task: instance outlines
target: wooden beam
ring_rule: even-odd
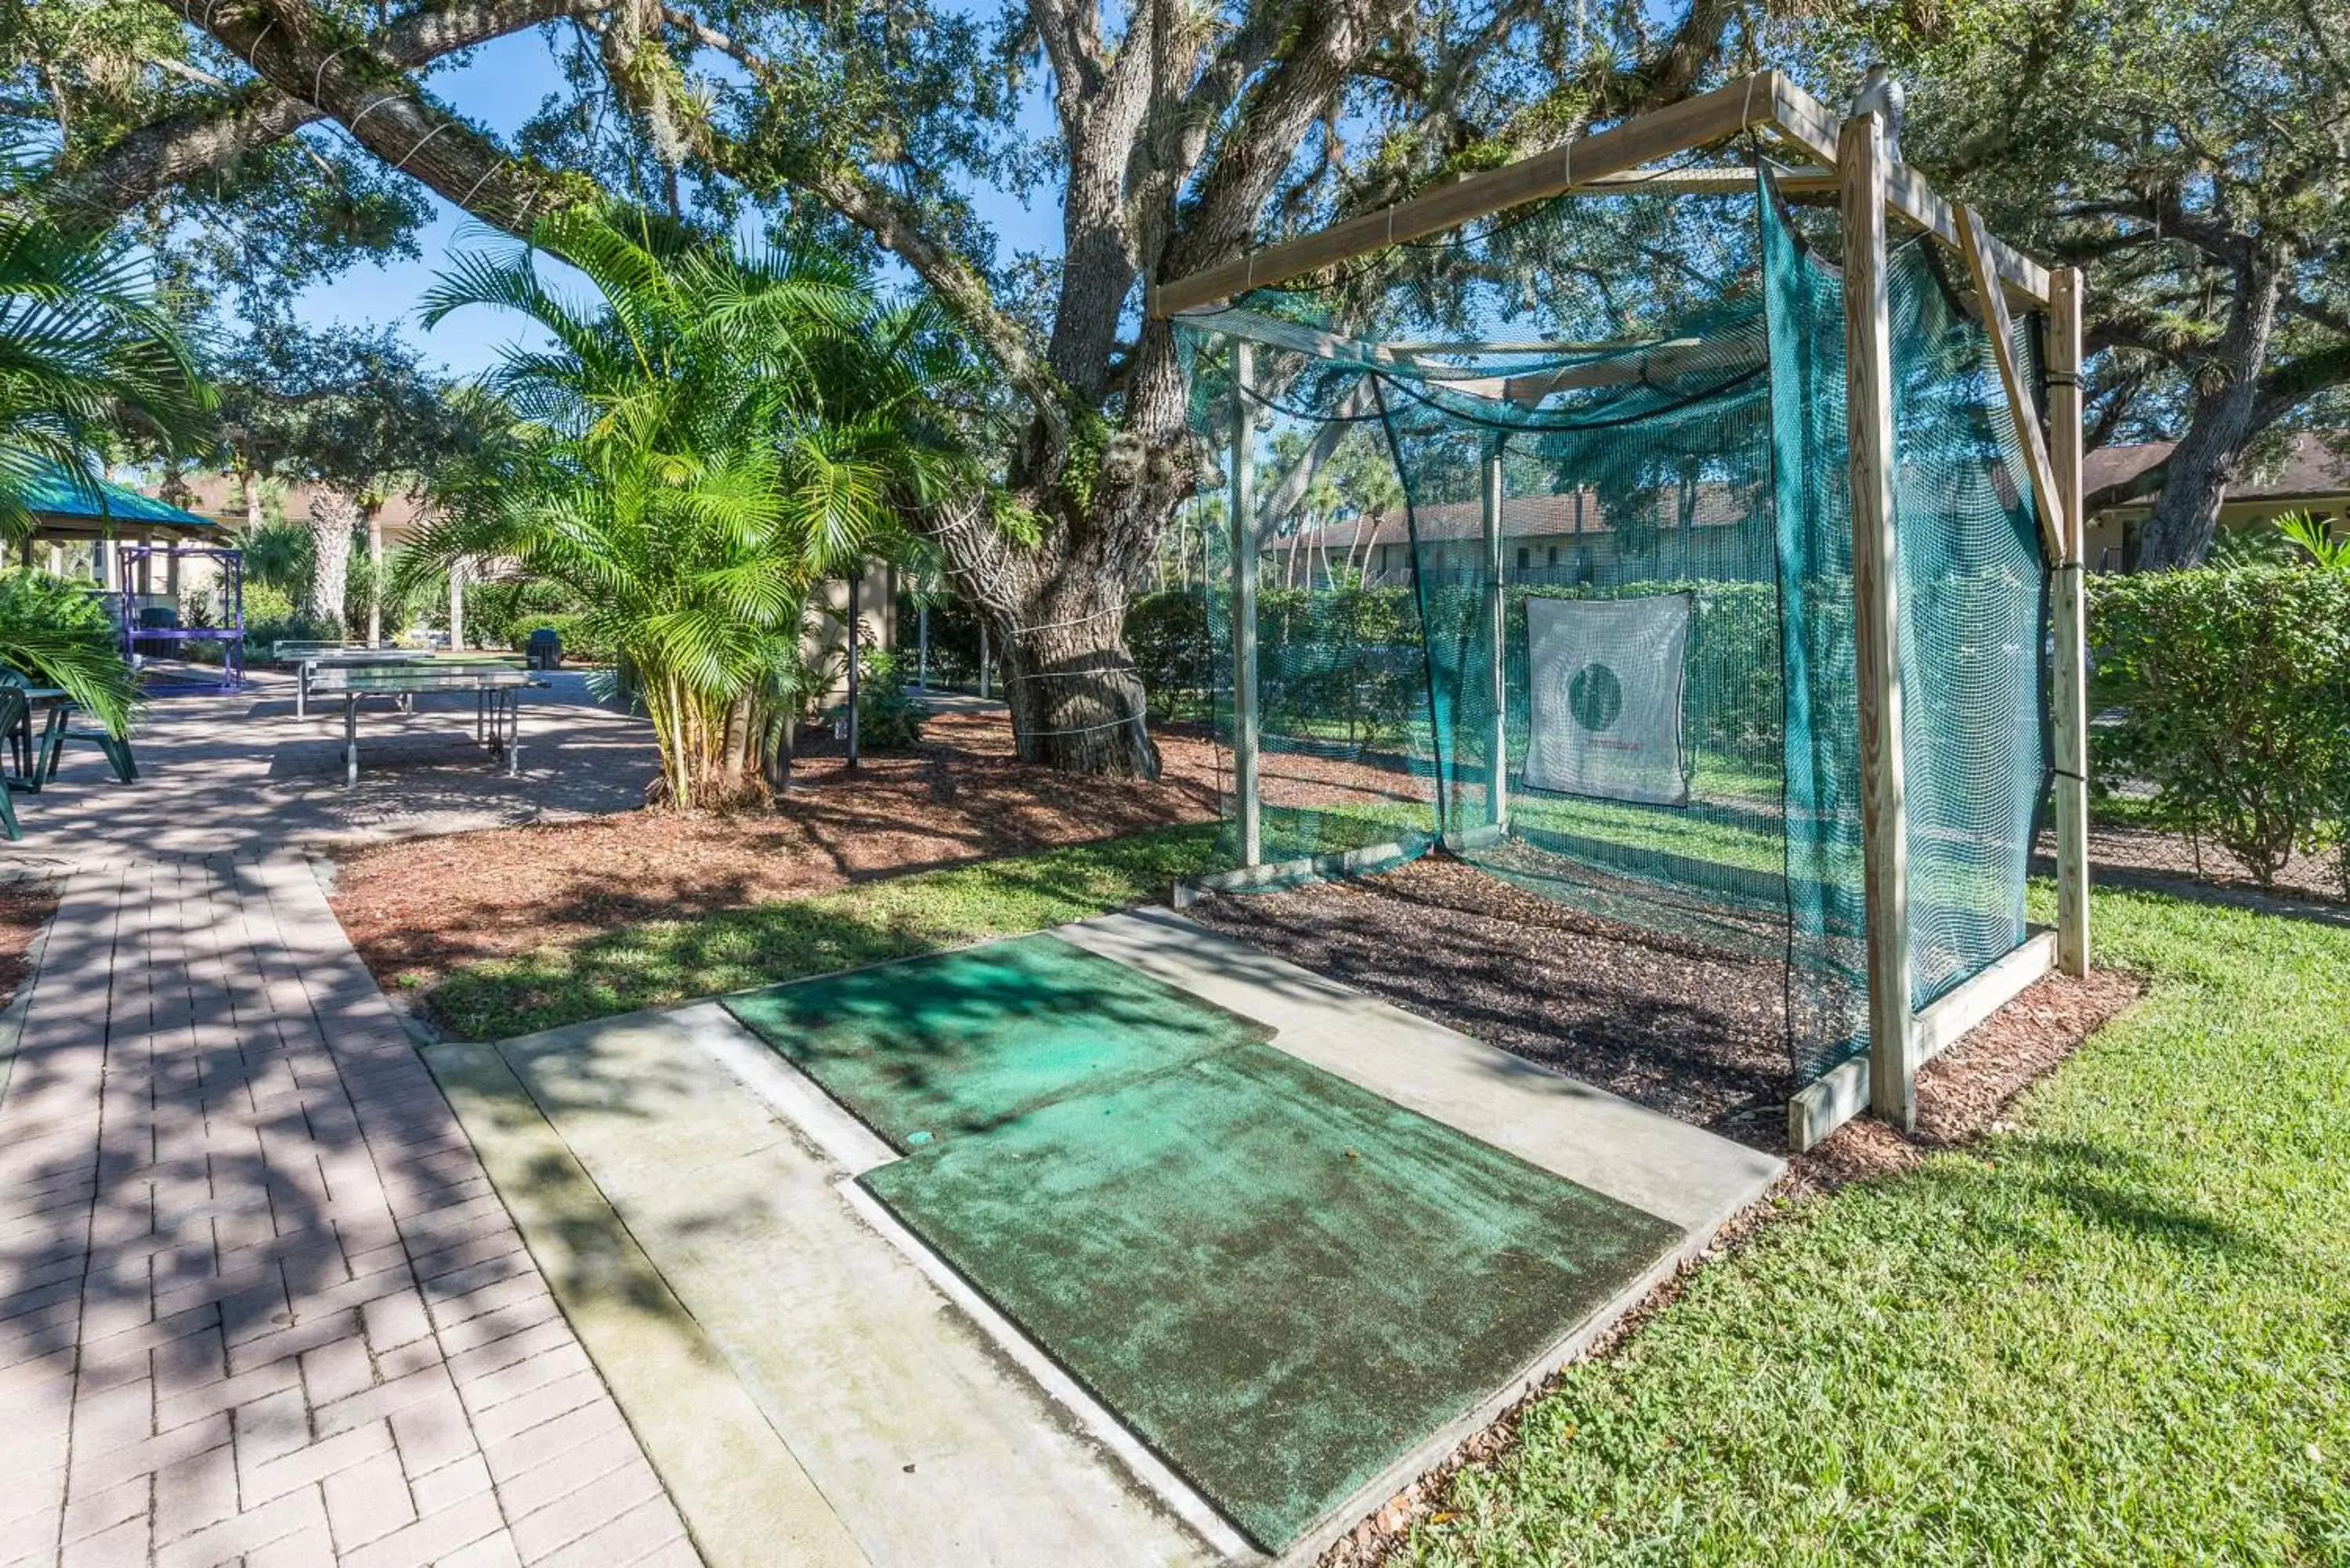
[[[1149,314],[1159,317],[1337,265],[1400,243],[1458,227],[1465,223],[1663,158],[1725,140],[1756,125],[1768,124],[1780,110],[1785,81],[1776,70],[1763,70],[1731,82],[1712,91],[1633,119],[1520,161],[1433,188],[1399,202],[1159,286],[1152,291]]]
[[[1885,196],[1887,168],[1881,119],[1872,114],[1846,120],[1839,138],[1846,353],[1846,380],[1866,891],[1872,1107],[1879,1116],[1908,1131],[1914,1125],[1916,1065],[1911,1012],[1899,601],[1894,497],[1896,465]]]
[[[1731,166],[1719,168],[1634,170],[1579,183],[1559,194],[1578,197],[1620,196],[1627,193],[1679,195],[1699,194],[1751,195],[1756,185],[1756,171],[1751,167]],[[1838,190],[1837,177],[1831,171],[1799,171],[1773,167],[1773,183],[1787,196],[1833,196]]]
[[[2068,559],[2066,515],[2032,391],[2024,380],[2013,349],[2013,327],[2002,288],[1999,285],[1985,242],[1988,237],[1971,209],[1958,209],[1961,247],[1983,316],[1983,322],[2033,493],[2044,555],[2052,568]]]
[[[2086,974],[2091,955],[2087,837],[2088,757],[2085,583],[2085,517],[2083,504],[2082,275],[2070,266],[2054,273],[2048,327],[2048,377],[2054,482],[2069,530],[2051,583],[2054,652],[2052,704],[2058,895],[2058,962],[2068,975]]]
[[[1522,404],[1533,404],[1561,390],[1634,383],[1669,378],[1703,369],[1762,365],[1768,346],[1758,340],[1678,338],[1659,342],[1642,351],[1614,356],[1585,365],[1508,377],[1503,387],[1506,400]]]
[[[1456,371],[1457,379],[1447,376],[1450,367],[1429,367],[1393,347],[1229,306],[1194,308],[1182,313],[1180,319],[1189,324],[1337,364],[1404,366],[1430,381],[1470,396],[1496,399],[1503,395],[1503,379],[1485,372]]]
[[[1785,143],[1832,169],[1839,167],[1837,151],[1840,133],[1835,117],[1804,90],[1781,77],[1773,130]],[[1886,182],[1889,209],[1913,226],[1934,234],[1955,250],[1963,249],[1955,210],[1921,176],[1902,164],[1888,164]],[[2048,269],[1990,236],[1985,236],[1995,271],[2033,309],[2045,306],[2051,293]]]
[[[1430,385],[1467,396],[1533,403],[1558,390],[1623,384],[1683,374],[1697,369],[1759,364],[1765,346],[1751,340],[1686,337],[1597,345],[1558,344],[1494,347],[1481,345],[1380,344],[1232,306],[1186,309],[1180,319],[1232,336],[1340,364],[1390,365],[1406,369]],[[1425,361],[1447,352],[1536,352],[1545,348],[1561,353],[1604,352],[1609,356],[1584,365],[1505,377]]]
[[[1170,902],[1176,910],[1189,909],[1205,894],[1220,892],[1248,892],[1269,888],[1292,880],[1337,880],[1385,872],[1424,854],[1437,840],[1416,833],[1398,841],[1180,879],[1173,886]]]
[[[1561,194],[1618,194],[1644,189],[1688,195],[1746,189],[1752,174],[1718,170],[1669,171],[1642,168],[1649,161],[1721,141],[1749,129],[1764,129],[1786,149],[1830,171],[1838,170],[1838,122],[1820,102],[1776,69],[1764,69],[1713,90],[1509,165],[1443,184],[1392,205],[1151,288],[1148,309],[1154,319],[1336,265],[1521,204]],[[1918,173],[1893,163],[1885,174],[1888,206],[1905,222],[1958,250],[1962,244],[1956,211]],[[1984,236],[1995,272],[2029,308],[2043,308],[2051,297],[2049,269],[1990,236]],[[1835,189],[1831,174],[1787,173],[1777,178],[1788,194],[1817,194]]]
[[[1253,346],[1247,338],[1232,339],[1230,503],[1233,584],[1231,628],[1234,691],[1233,774],[1243,867],[1251,868],[1262,863],[1257,652],[1258,545],[1254,516],[1254,410],[1248,393],[1253,378]]]

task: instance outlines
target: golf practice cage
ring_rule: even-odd
[[[2006,252],[1886,158],[1875,119],[1848,121],[1839,160],[1832,120],[1769,71],[1693,102],[1722,106],[1693,129],[1636,120],[1575,144],[1533,189],[1499,183],[1491,205],[1440,190],[1458,217],[1392,208],[1386,235],[1276,246],[1243,271],[1160,291],[1187,358],[1199,462],[1212,707],[1227,771],[1228,889],[1379,867],[1437,846],[1520,889],[1623,929],[1783,970],[1791,1138],[1804,1147],[1865,1103],[1907,1124],[1918,1064],[2048,967],[2057,945],[2026,925],[2026,874],[2039,826],[2058,816],[2068,916],[2081,904],[2080,789],[2077,572],[2077,292],[2067,274],[2053,345],[2044,274]],[[1887,237],[1887,188],[1928,213],[1920,233]],[[2043,435],[2052,346],[2064,361],[2064,414]],[[2001,260],[2043,282],[2011,317]],[[1614,138],[1617,161],[1579,183],[1572,168]],[[1828,174],[1772,157],[1788,140]],[[1847,360],[1866,351],[1884,368],[1855,377]]]

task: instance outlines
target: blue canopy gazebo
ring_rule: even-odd
[[[91,575],[117,625],[125,654],[152,691],[188,686],[233,691],[241,687],[244,635],[241,550],[227,544],[219,522],[110,481],[77,477],[48,464],[18,492],[36,525],[20,542],[19,561],[30,567],[42,544],[59,553],[88,548]],[[182,599],[184,566],[210,562],[217,576],[203,588],[202,614],[190,614]],[[214,644],[223,649],[220,664],[188,657],[193,648]]]

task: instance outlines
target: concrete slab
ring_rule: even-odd
[[[872,1568],[871,1563],[688,1309],[681,1303],[494,1047],[452,1043],[427,1049],[427,1059],[577,1334],[619,1401],[710,1568],[761,1568],[782,1560],[810,1568]]]
[[[874,1568],[952,1563],[1202,1564],[1228,1558],[1237,1538],[1216,1543],[1184,1521],[1087,1428],[1084,1416],[1015,1361],[894,1241],[845,1184],[872,1157],[851,1132],[816,1111],[813,1132],[795,1123],[819,1092],[775,1085],[790,1070],[712,1004],[597,1022],[506,1043],[498,1051],[579,1167],[785,1447],[844,1531]],[[753,1091],[726,1064],[764,1078],[773,1095]]]
[[[1167,910],[1144,909],[1060,928],[1058,936],[1276,1028],[1274,1045],[1409,1108],[1460,1129],[1555,1173],[1682,1227],[1692,1237],[1707,1238],[1779,1179],[1784,1162],[1592,1087],[1312,972]]]

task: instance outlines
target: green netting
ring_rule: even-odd
[[[1220,733],[1232,736],[1233,691],[1229,501],[1235,341],[1251,345],[1248,442],[1258,540],[1263,861],[1430,837],[1500,878],[1623,925],[1783,963],[1790,1077],[1804,1083],[1866,1044],[1863,861],[1840,276],[1805,238],[1824,214],[1790,213],[1764,172],[1751,195],[1566,197],[1502,218],[1468,238],[1401,247],[1310,286],[1259,291],[1182,321],[1202,454],[1210,637]],[[1891,265],[1914,976],[1918,1006],[2018,944],[2033,817],[2048,779],[2042,674],[2043,564],[1983,337],[1920,240],[1898,246]]]

